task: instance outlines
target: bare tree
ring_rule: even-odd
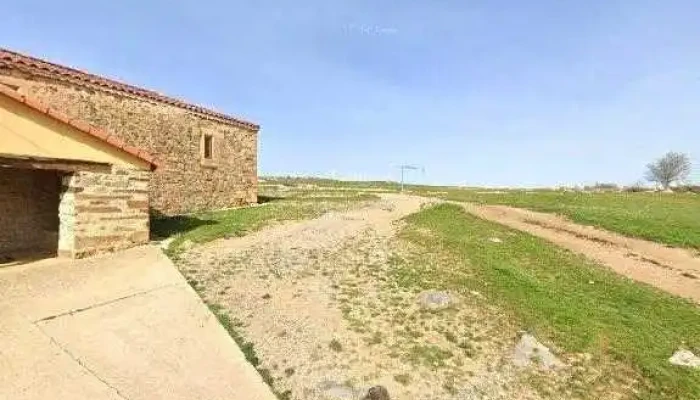
[[[669,189],[670,185],[675,182],[684,181],[689,175],[691,171],[691,161],[687,154],[674,152],[668,152],[662,157],[647,165],[646,180],[657,183],[665,189]]]

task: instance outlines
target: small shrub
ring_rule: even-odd
[[[382,336],[381,332],[377,331],[369,338],[365,338],[365,342],[369,345],[376,345],[381,343],[382,341]]]
[[[673,188],[673,191],[679,193],[693,193],[700,194],[700,185],[681,185],[683,186],[678,186]]]
[[[645,187],[643,183],[641,182],[637,182],[633,184],[623,188],[623,191],[628,192],[638,193],[639,192],[645,192],[650,190],[649,188]]]
[[[585,186],[584,189],[590,191],[614,191],[619,190],[619,186],[617,184],[613,183],[604,183],[598,182],[595,185],[591,186]]]
[[[342,345],[338,340],[334,339],[329,343],[329,348],[334,351],[336,352],[340,352],[343,350],[343,346]]]
[[[394,376],[394,380],[399,383],[400,383],[404,386],[409,384],[411,380],[411,376],[408,374],[398,374]]]

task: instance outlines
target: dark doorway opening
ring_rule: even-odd
[[[23,259],[30,259],[49,257],[55,257],[58,252],[59,228],[59,208],[62,173],[54,170],[7,168],[0,167],[0,264],[11,263]]]

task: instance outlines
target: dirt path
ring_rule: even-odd
[[[592,227],[575,224],[557,215],[541,213],[504,206],[481,206],[473,204],[456,203],[463,205],[467,211],[479,217],[489,220],[538,236],[558,245],[586,256],[609,267],[620,274],[657,287],[668,292],[700,303],[700,258],[687,250],[667,247],[653,242],[630,238]]]
[[[317,219],[279,225],[242,238],[222,240],[189,250],[180,261],[180,269],[209,303],[218,305],[237,321],[240,333],[254,345],[263,369],[272,377],[279,392],[290,391],[290,399],[307,400],[359,399],[369,386],[380,384],[388,388],[392,399],[418,400],[475,399],[539,399],[520,370],[509,363],[518,328],[510,325],[508,319],[477,293],[451,293],[450,307],[430,311],[420,304],[425,289],[399,286],[394,275],[396,263],[406,254],[406,245],[395,237],[401,218],[436,200],[398,195],[382,195],[382,199],[358,210],[329,213]]]

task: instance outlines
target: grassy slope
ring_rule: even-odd
[[[326,195],[321,197],[305,198],[293,197],[273,200],[261,206],[218,211],[166,218],[152,220],[151,227],[152,235],[158,239],[175,237],[168,249],[170,257],[177,257],[184,242],[203,243],[221,238],[241,236],[261,228],[266,225],[276,221],[298,220],[318,217],[329,210],[343,209],[360,202],[376,200],[378,197],[370,195],[358,195],[351,193],[345,196],[335,195]]]
[[[450,189],[446,197],[451,200],[464,201],[487,204],[499,204],[531,209],[537,211],[563,214],[575,222],[596,226],[626,235],[658,242],[673,246],[700,249],[700,196],[693,194],[631,193],[584,193],[545,191],[512,191],[489,194],[472,190],[464,190]]]
[[[440,205],[410,216],[403,237],[432,251],[439,251],[456,262],[452,266],[430,266],[427,271],[406,270],[398,272],[402,279],[460,291],[478,290],[507,309],[522,326],[555,343],[566,352],[586,352],[592,354],[601,362],[608,358],[632,367],[642,379],[640,399],[700,399],[700,372],[675,367],[667,363],[669,356],[683,344],[695,350],[700,350],[700,308],[647,286],[634,283],[580,257],[532,236],[472,217],[456,205]],[[495,236],[502,238],[504,243],[494,244],[486,239]]]

